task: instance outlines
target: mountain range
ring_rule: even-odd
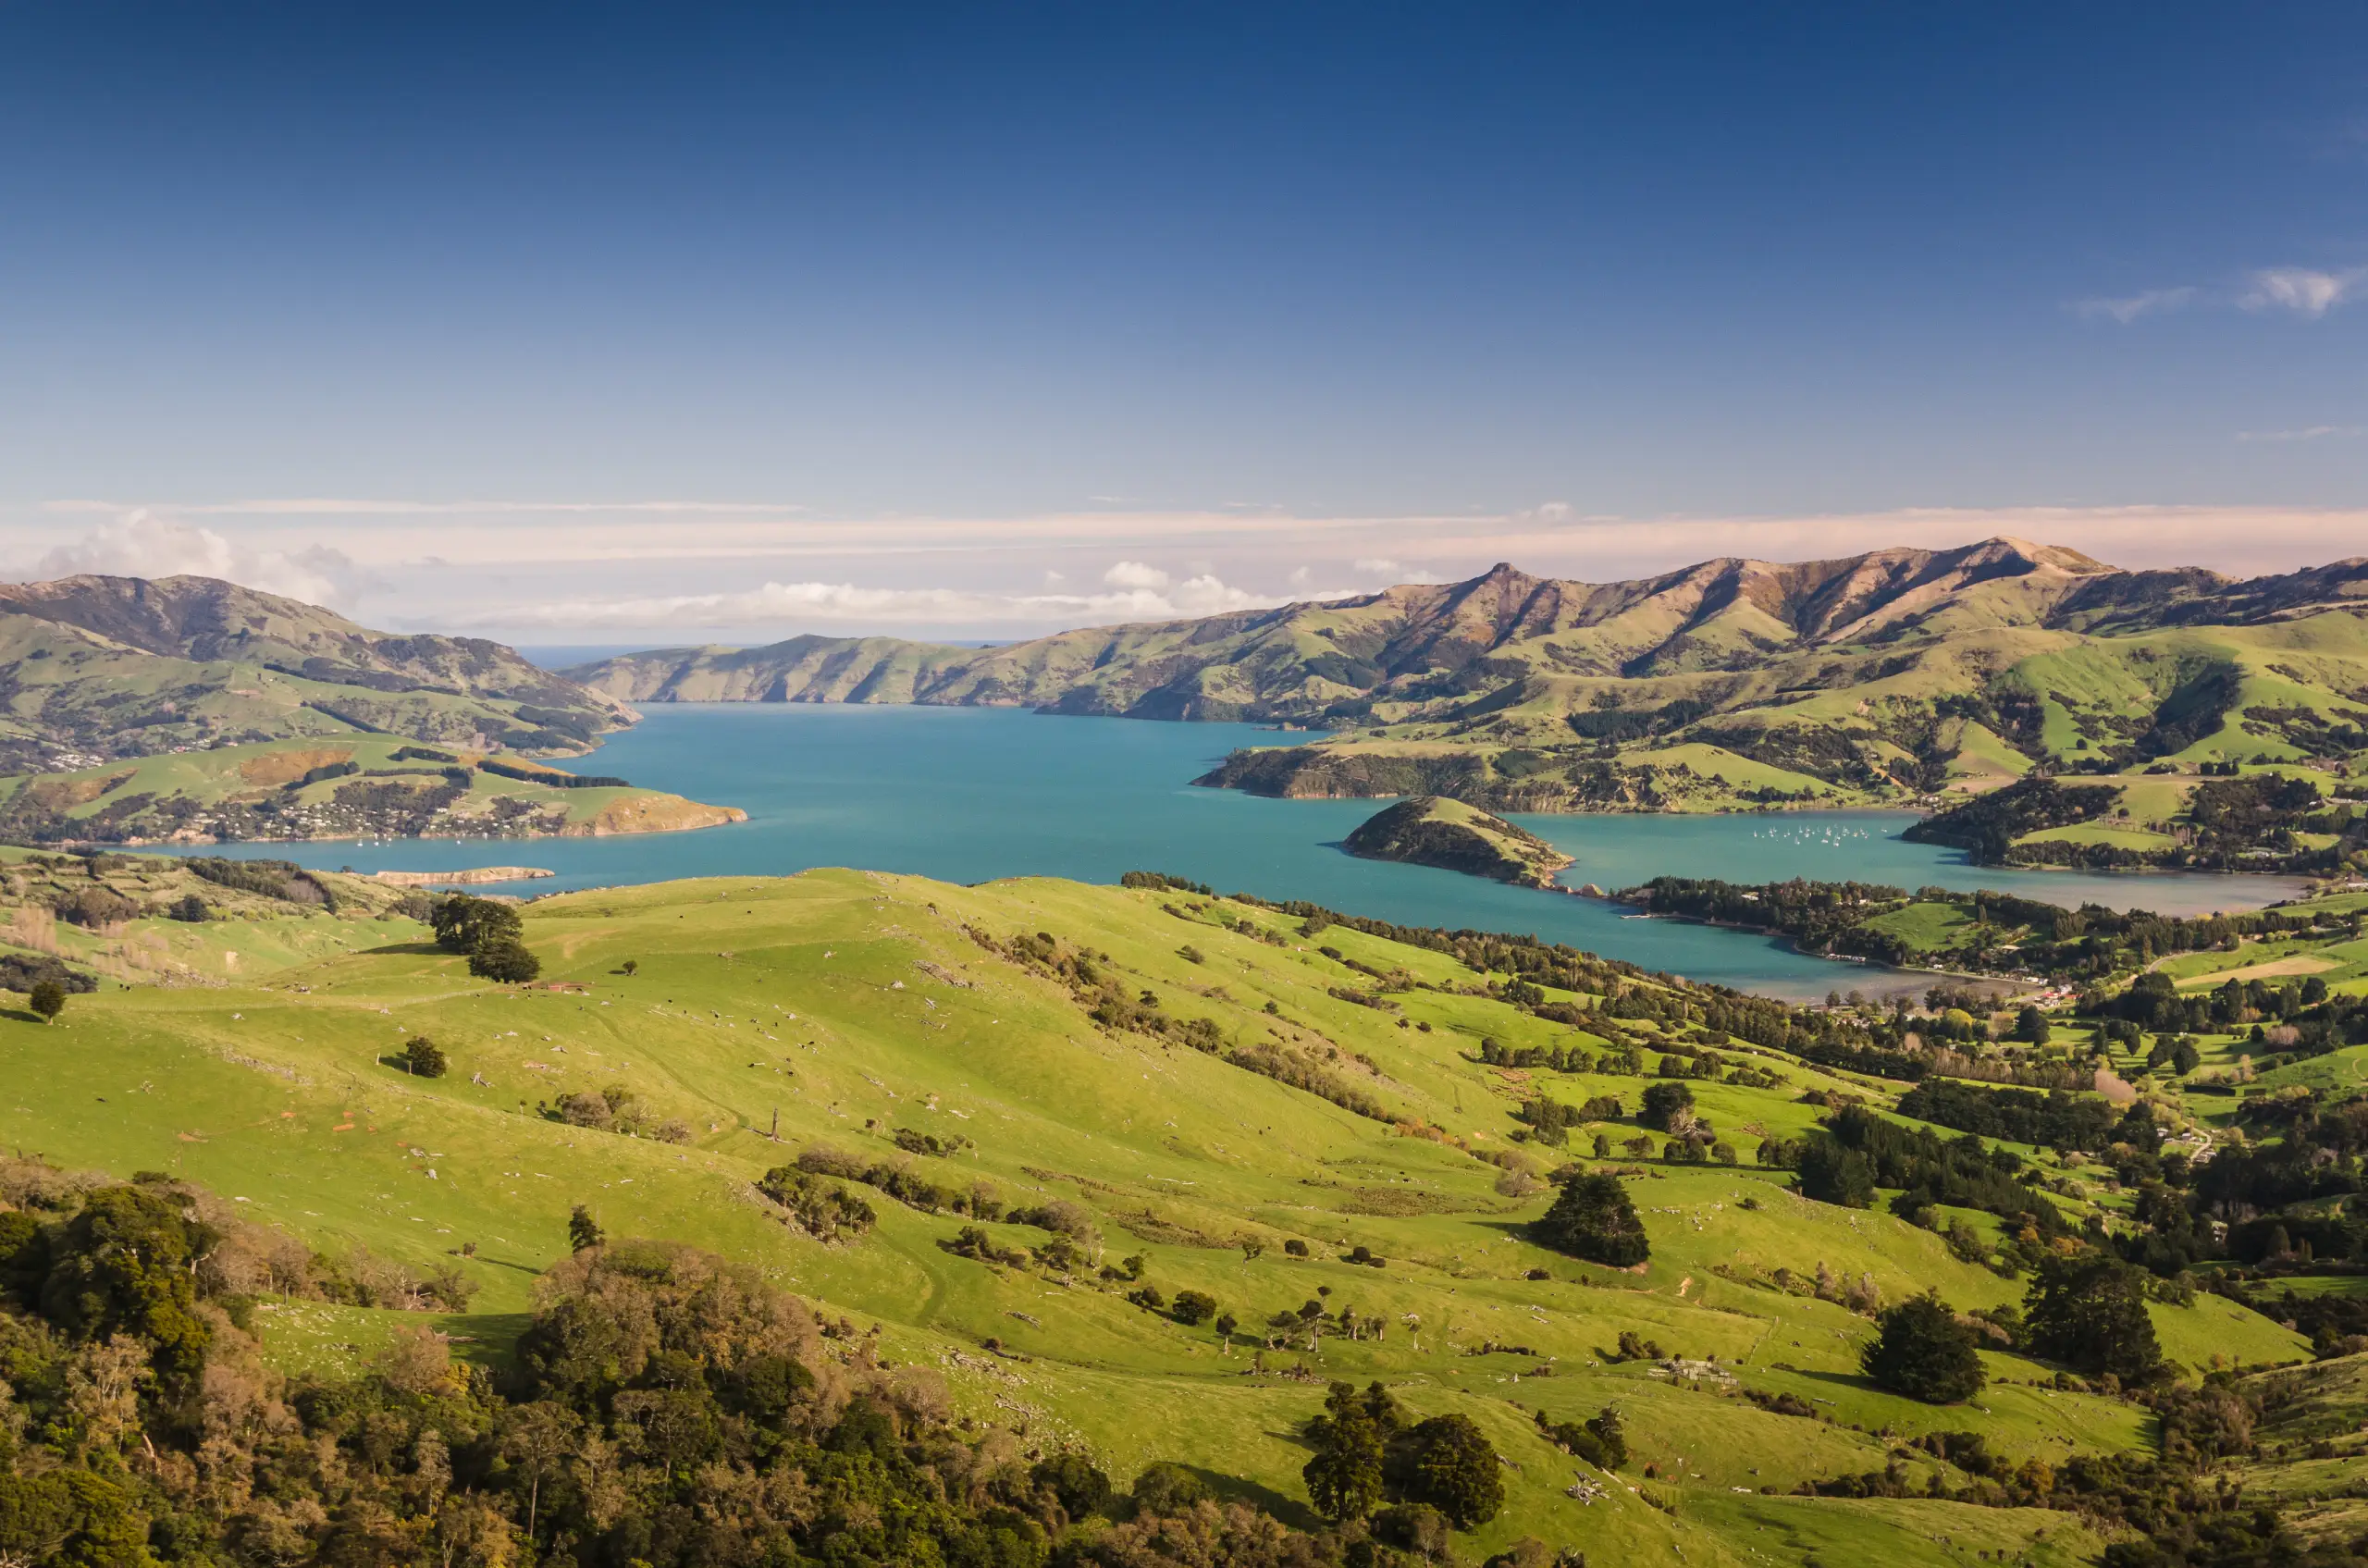
[[[1819,562],[1714,560],[1650,578],[1601,584],[1536,577],[1502,563],[1472,579],[1190,620],[1075,630],[987,650],[883,638],[797,637],[758,648],[668,648],[603,660],[566,673],[616,701],[775,701],[1029,705],[1054,713],[1277,722],[1336,732],[1308,746],[1241,752],[1205,782],[1285,795],[1444,794],[1498,809],[1658,809],[1894,800],[2004,783],[2037,766],[2141,767],[2161,759],[2295,760],[2350,755],[2368,701],[2368,557],[2260,579],[2233,579],[2204,570],[2124,571],[2070,549],[2003,537],[1946,550],[1894,549]]]
[[[188,747],[383,732],[419,741],[557,753],[581,752],[597,735],[631,722],[630,709],[534,665],[511,648],[484,639],[374,632],[317,606],[209,578],[80,575],[0,587],[0,772],[150,755]]]

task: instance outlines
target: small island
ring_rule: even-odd
[[[1474,807],[1443,796],[1421,796],[1390,806],[1359,826],[1343,842],[1348,853],[1362,858],[1435,867],[1532,887],[1550,887],[1554,874],[1575,861],[1537,836]]]

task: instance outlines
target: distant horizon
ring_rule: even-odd
[[[306,599],[303,595],[210,572],[155,574],[206,577],[327,608],[373,630],[482,636],[512,648],[539,666],[557,670],[627,654],[716,647],[741,648],[773,645],[801,636],[851,639],[877,637],[974,648],[1003,647],[1064,633],[1201,619],[1228,612],[1369,598],[1393,588],[1453,586],[1474,581],[1501,566],[1536,580],[1577,583],[1591,586],[1646,581],[1726,562],[1745,561],[1778,568],[1858,559],[1893,550],[1920,550],[1936,556],[2000,543],[2020,549],[2073,551],[2113,572],[2217,570],[2188,561],[2140,566],[2098,558],[2058,542],[1993,534],[1944,545],[1887,545],[1833,554],[1779,559],[1728,554],[1700,557],[1621,577],[1574,577],[1532,570],[1517,561],[1499,561],[1453,578],[1422,577],[1328,592],[1293,594],[1261,602],[1220,605],[1202,610],[1070,621],[998,636],[942,634],[901,623],[757,627],[736,636],[729,627],[709,628],[653,628],[649,637],[570,637],[541,627],[512,637],[482,628],[438,625],[434,621],[400,626],[380,625],[337,604]],[[2300,562],[2280,571],[2218,574],[2228,581],[2242,582],[2368,560],[2368,553]],[[102,572],[92,574],[154,580],[138,572]],[[25,585],[57,578],[0,578]]]

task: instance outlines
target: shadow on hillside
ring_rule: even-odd
[[[450,956],[445,949],[432,942],[394,943],[368,948],[353,949],[354,956],[417,956],[429,957]]]
[[[40,1015],[28,1009],[9,1007],[0,1009],[0,1017],[14,1021],[37,1024],[45,1024],[48,1020],[43,1019]]]
[[[532,1277],[539,1277],[543,1270],[528,1264],[493,1256],[480,1251],[471,1261],[509,1268]]]
[[[1870,1378],[1863,1375],[1822,1370],[1795,1369],[1790,1375],[1808,1381],[1828,1384],[1856,1392],[1880,1394],[1885,1391]]]
[[[1202,1481],[1217,1500],[1241,1501],[1257,1507],[1299,1530],[1317,1531],[1326,1525],[1305,1503],[1244,1477],[1215,1471],[1200,1465],[1183,1464],[1183,1468]],[[1276,1437],[1305,1446],[1304,1439],[1295,1434],[1271,1433]]]
[[[455,1336],[450,1347],[455,1360],[478,1364],[497,1372],[508,1370],[517,1340],[533,1320],[530,1314],[523,1313],[457,1315],[442,1318],[440,1327]]]

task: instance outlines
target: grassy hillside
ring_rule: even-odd
[[[2208,776],[2179,778],[2160,765],[2142,775],[2030,776],[1946,809],[1907,829],[1909,840],[1960,845],[1978,863],[2278,871],[2322,874],[2368,870],[2368,785],[2330,775],[2325,764],[2227,762],[2204,763]]]
[[[130,759],[71,772],[0,779],[0,835],[20,844],[181,842],[192,843],[381,836],[480,837],[583,836],[690,829],[746,820],[739,808],[709,806],[598,775],[583,778],[524,756],[423,747],[391,736],[350,732],[342,737],[219,747]]]
[[[1971,1245],[1889,1212],[1807,1201],[1759,1150],[1811,1133],[1832,1102],[1890,1106],[1905,1087],[1743,1043],[1700,1021],[1718,996],[1572,958],[1553,988],[1346,924],[1190,892],[1019,880],[968,888],[851,870],[569,894],[526,907],[544,984],[521,990],[476,982],[414,927],[341,925],[354,950],[296,953],[273,974],[78,995],[56,1024],[0,1019],[0,1142],[75,1167],[168,1172],[332,1254],[358,1247],[419,1275],[455,1269],[475,1290],[468,1312],[437,1316],[462,1353],[499,1361],[582,1204],[609,1234],[676,1238],[749,1261],[900,1363],[940,1370],[956,1410],[1039,1452],[1073,1444],[1123,1479],[1154,1457],[1200,1466],[1225,1488],[1307,1523],[1301,1431],[1329,1379],[1382,1380],[1415,1413],[1468,1414],[1505,1457],[1506,1511],[1458,1549],[1485,1555],[1527,1534],[1604,1562],[1960,1562],[1969,1548],[2040,1562],[2086,1560],[2102,1541],[2071,1512],[1922,1498],[1792,1496],[1798,1484],[1884,1471],[1971,1487],[1970,1474],[1909,1443],[1931,1432],[1977,1432],[2007,1463],[2152,1449],[2155,1418],[2125,1398],[2003,1349],[1983,1352],[1992,1381],[1971,1404],[1930,1407],[1880,1390],[1857,1370],[1869,1320],[1836,1297],[1940,1291],[1960,1312],[2019,1302],[2007,1234]],[[1601,1135],[1638,1151],[1621,1163],[1652,1252],[1634,1271],[1582,1263],[1532,1239],[1553,1191],[1538,1179]],[[2167,1355],[2189,1369],[2303,1360],[2308,1339],[2223,1299],[2148,1307]],[[295,1303],[253,1316],[272,1361],[292,1370],[369,1351],[417,1313]],[[877,1212],[859,1239],[817,1241],[758,1183],[802,1156]],[[2064,1221],[2127,1227],[2128,1197],[2090,1157],[2047,1158],[2043,1176]],[[1676,1070],[1733,1160],[1638,1125],[1639,1093]],[[1609,1475],[1549,1445],[1533,1417],[1572,1421],[1618,1407],[1634,1457]],[[421,1080],[390,1060],[415,1035],[440,1043],[451,1071]],[[1233,1321],[1228,1334],[1166,1310],[1182,1290],[1205,1292]],[[1547,1138],[1540,1097],[1574,1109],[1616,1097]],[[1017,1215],[1058,1206],[1070,1242]],[[1622,1334],[1660,1350],[1622,1358]]]
[[[585,750],[595,735],[631,721],[630,710],[485,639],[386,634],[366,629],[321,608],[213,579],[80,576],[0,587],[0,662],[8,672],[0,715],[0,763],[12,771],[68,770],[93,762],[207,746],[383,732],[414,741],[554,753]]]
[[[1343,846],[1352,856],[1437,867],[1524,885],[1551,887],[1554,873],[1573,863],[1572,858],[1534,834],[1464,803],[1434,796],[1420,796],[1386,809],[1350,833]]]
[[[770,648],[669,649],[600,661],[570,673],[619,700],[896,701],[1032,705],[1052,712],[1267,721],[1344,731],[1315,745],[1240,753],[1202,782],[1290,796],[1444,795],[1494,810],[1708,809],[1913,800],[2005,784],[2034,768],[2194,773],[2203,762],[2342,760],[2368,752],[2368,561],[2239,583],[2202,572],[2125,573],[2065,549],[1997,539],[1949,551],[1890,550],[1819,563],[1713,561],[1652,579],[1600,585],[1535,578],[1504,565],[1473,580],[1190,621],[1073,631],[995,649],[968,650],[881,639],[796,638]]]
[[[628,787],[579,789],[527,757],[583,753],[598,735],[633,721],[630,708],[533,665],[511,648],[480,639],[376,633],[322,609],[212,579],[81,577],[0,587],[0,837],[19,843],[440,833],[500,834],[657,831],[737,820],[740,813]],[[438,766],[483,767],[495,770],[445,787]],[[305,780],[306,773],[344,766],[362,779]],[[499,778],[501,767],[534,777]]]

